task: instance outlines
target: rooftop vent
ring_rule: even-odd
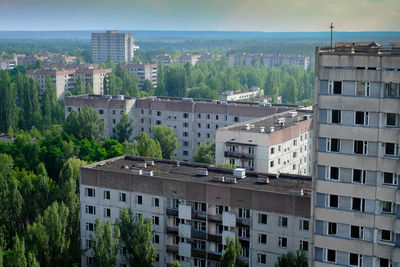
[[[294,111],[293,112],[289,112],[289,117],[293,118],[297,116],[298,112]]]
[[[154,165],[154,160],[146,160],[145,163],[149,166],[154,166],[155,164]]]
[[[120,95],[116,96],[116,99],[120,100],[124,100],[124,95]]]
[[[227,176],[229,175],[225,176],[225,182],[228,183],[232,183],[236,184],[237,182],[237,178],[233,176]]]
[[[142,169],[135,167],[131,167],[130,169],[133,174],[143,175],[142,174]]]
[[[265,176],[258,176],[257,179],[257,183],[262,184],[269,184],[269,178]]]
[[[126,165],[122,165],[121,168],[122,169],[128,169],[130,168]]]
[[[207,176],[208,174],[208,169],[206,168],[196,168],[196,174],[200,176]]]
[[[244,179],[246,177],[245,174],[245,169],[243,168],[237,168],[233,170],[233,176],[239,179]]]
[[[259,131],[260,133],[264,133],[265,131],[265,127],[261,126],[260,128],[259,126]]]
[[[250,124],[245,124],[242,129],[245,130],[250,130],[251,128]]]
[[[143,176],[144,175],[153,176],[154,172],[153,174],[153,170],[146,168],[144,169],[142,169]]]
[[[279,123],[280,125],[285,123],[285,118],[278,118],[277,121],[278,125]]]
[[[146,168],[147,166],[146,162],[139,162],[135,165],[138,167],[142,168]]]
[[[182,98],[182,102],[193,102],[193,99],[191,98]]]
[[[272,126],[272,127],[269,128],[269,132],[272,133],[273,133],[275,129],[276,128]]]
[[[303,118],[303,120],[307,120],[310,119],[310,115],[304,115]]]
[[[213,177],[213,181],[220,182],[224,182],[225,181],[225,177],[222,175],[218,175]]]

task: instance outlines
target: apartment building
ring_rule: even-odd
[[[17,64],[17,62],[13,59],[1,59],[1,56],[0,59],[0,70],[9,70],[14,69]]]
[[[103,33],[92,33],[92,52],[93,62],[99,62],[97,63],[107,62],[110,58],[114,62],[125,62],[127,63],[132,61],[134,57],[134,52],[135,48],[134,43],[134,33],[119,33],[115,30],[110,30]]]
[[[149,80],[154,88],[158,87],[157,86],[157,64],[151,64],[135,63],[131,63],[133,64],[128,64],[124,66],[131,74],[135,74],[139,79],[139,81],[138,86],[141,91],[145,82],[145,80]]]
[[[89,246],[90,234],[94,234],[94,225],[96,218],[114,223],[122,207],[129,207],[136,217],[143,216],[152,220],[154,232],[153,242],[156,246],[158,255],[154,266],[171,266],[174,260],[179,260],[182,266],[211,267],[219,266],[219,260],[226,247],[226,238],[239,238],[242,247],[241,260],[248,266],[273,267],[279,256],[288,252],[301,249],[308,253],[310,236],[310,195],[311,177],[283,174],[278,177],[272,174],[248,172],[242,169],[233,170],[218,168],[203,164],[165,160],[150,159],[130,156],[123,156],[81,167],[80,172],[81,239],[83,249],[89,249],[82,255],[81,266],[88,266],[93,260]],[[121,248],[117,266],[127,266],[125,248]]]
[[[232,125],[224,128],[218,129],[216,135],[216,164],[230,164],[237,167],[258,172],[277,173],[283,173],[311,175],[312,127],[312,110],[299,110],[297,111],[288,111],[249,121]]]
[[[197,61],[198,62],[201,57],[201,55],[197,54],[193,54],[185,53],[187,54],[183,54],[178,57],[178,64],[183,64],[188,63],[192,64],[192,66],[196,65]]]
[[[221,59],[221,55],[218,55],[210,53],[204,53],[203,55],[202,53],[198,61],[199,62],[210,62],[214,60],[219,60]]]
[[[252,66],[254,61],[259,61],[267,68],[286,65],[284,64],[291,65],[300,66],[307,70],[309,66],[310,62],[310,58],[309,57],[297,55],[297,56],[270,55],[258,54],[251,54],[242,53],[238,54],[230,54],[228,57],[228,65],[231,66],[239,65],[243,65],[247,67]]]
[[[152,135],[151,130],[155,125],[165,125],[171,127],[175,132],[177,136],[179,144],[176,154],[176,159],[190,161],[197,147],[201,143],[214,141],[217,129],[230,125],[290,110],[295,110],[297,106],[288,106],[253,103],[241,103],[211,100],[196,100],[189,98],[178,98],[158,97],[140,98],[134,99],[126,97],[125,98],[106,96],[84,95],[66,97],[65,101],[66,117],[73,109],[77,110],[85,106],[90,106],[97,110],[100,116],[104,120],[106,127],[105,132],[106,136],[112,136],[112,130],[119,121],[120,117],[118,109],[106,106],[110,100],[123,103],[128,101],[133,104],[126,105],[130,108],[124,110],[133,120],[133,124],[132,139],[138,136],[143,132]]]
[[[27,76],[32,77],[38,82],[40,92],[44,92],[46,89],[46,77],[49,76],[56,87],[57,95],[57,99],[63,99],[69,90],[73,90],[78,77],[81,77],[83,84],[85,88],[89,83],[91,85],[95,94],[103,94],[104,90],[104,80],[108,74],[112,72],[111,68],[100,69],[89,67],[91,68],[64,69],[65,70],[49,69],[40,69],[28,70],[26,73]]]
[[[160,55],[155,55],[151,57],[151,60],[156,63],[160,62],[165,65],[170,65],[174,63],[174,58],[169,54],[162,54]]]
[[[238,101],[250,99],[250,98],[258,96],[262,97],[264,95],[264,91],[259,87],[253,87],[251,88],[246,90],[246,89],[235,91],[226,91],[222,93],[219,94],[219,100],[230,101]]]
[[[313,151],[315,158],[313,174],[313,208],[312,212],[313,224],[313,266],[351,266],[374,267],[392,267],[399,266],[400,260],[400,190],[399,181],[400,167],[399,163],[400,125],[399,115],[400,99],[400,46],[390,46],[384,47],[376,43],[342,44],[332,47],[321,47],[316,49],[314,142]]]

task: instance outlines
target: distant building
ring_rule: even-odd
[[[17,62],[13,59],[1,59],[0,57],[0,70],[10,70],[15,68],[17,64]]]
[[[230,66],[243,65],[247,67],[252,66],[254,61],[257,60],[267,68],[286,65],[284,64],[299,66],[307,70],[310,63],[310,58],[308,57],[297,55],[299,56],[290,56],[274,55],[254,54],[250,54],[243,53],[239,54],[230,54],[228,57],[228,65]]]
[[[188,54],[183,54],[178,57],[178,61],[177,62],[178,64],[182,64],[189,63],[194,66],[199,60],[201,56],[202,55],[194,55],[190,54],[186,53]]]
[[[138,85],[141,91],[143,88],[143,86],[145,82],[145,80],[149,80],[154,88],[158,87],[157,86],[157,64],[151,64],[135,63],[131,63],[133,64],[129,64],[125,65],[125,68],[132,74],[134,73],[139,79],[139,83]]]
[[[161,55],[155,55],[151,57],[151,60],[156,63],[160,62],[165,65],[170,65],[174,63],[174,58],[169,54],[163,54]]]
[[[121,112],[129,113],[128,115],[133,118],[133,126],[132,139],[138,136],[143,132],[151,135],[151,129],[156,125],[165,125],[171,127],[174,131],[177,137],[179,144],[176,154],[176,159],[188,161],[192,159],[193,154],[200,143],[214,141],[217,129],[230,125],[291,110],[295,110],[296,106],[271,105],[267,106],[263,104],[253,103],[240,103],[212,100],[194,100],[190,98],[176,98],[160,97],[138,98],[102,96],[97,95],[67,96],[65,100],[66,117],[73,109],[78,110],[85,106],[90,106],[97,110],[101,118],[104,120],[106,127],[105,135],[112,136],[112,130],[119,121]]]
[[[226,91],[220,94],[219,95],[219,100],[232,101],[239,101],[249,99],[256,96],[263,96],[263,92],[264,93],[262,89],[258,87],[253,87],[251,88],[246,90],[230,91]]]
[[[135,48],[134,43],[134,33],[119,33],[115,30],[111,30],[104,33],[92,33],[92,52],[93,62],[100,62],[98,63],[106,62],[110,59],[114,62],[125,62],[127,63],[133,61]]]
[[[201,54],[200,59],[199,57],[198,62],[210,62],[214,60],[219,60],[221,57],[221,55],[217,55],[209,53],[203,53],[205,54]]]
[[[153,266],[157,267],[172,266],[173,261],[178,260],[182,266],[215,267],[220,266],[220,259],[226,248],[226,238],[238,238],[241,245],[240,259],[246,266],[259,267],[274,267],[279,256],[288,252],[294,253],[298,250],[303,250],[308,256],[310,243],[310,233],[311,177],[285,174],[278,175],[219,168],[204,164],[127,156],[115,158],[81,167],[80,172],[80,226],[82,254],[81,265],[85,267],[93,264],[92,250],[90,246],[90,236],[94,234],[95,221],[98,217],[103,221],[108,221],[113,225],[119,216],[121,208],[125,207],[131,210],[135,218],[142,216],[151,220],[153,224],[153,242],[156,248],[157,256]],[[121,247],[116,266],[128,266],[125,247]]]
[[[259,172],[278,173],[288,173],[295,174],[310,175],[312,163],[311,155],[312,125],[312,111],[305,111],[299,110],[280,113],[218,129],[216,133],[216,164],[230,164],[242,168]]]
[[[49,76],[55,85],[57,92],[57,99],[63,99],[68,91],[73,90],[78,77],[81,77],[85,90],[88,83],[92,86],[94,93],[99,94],[104,94],[104,78],[113,71],[110,69],[84,68],[80,68],[78,69],[64,69],[66,70],[42,69],[28,70],[26,73],[27,76],[35,78],[38,83],[40,92],[44,92],[46,89],[46,77]]]

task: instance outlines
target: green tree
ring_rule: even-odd
[[[94,90],[91,84],[89,82],[86,86],[85,94],[94,94]]]
[[[150,80],[146,79],[143,85],[143,86],[142,90],[146,92],[152,92],[153,90],[153,86]]]
[[[146,133],[142,133],[139,137],[138,140],[137,151],[139,156],[157,158],[162,158],[162,154],[160,144],[159,142],[149,137]]]
[[[132,133],[132,119],[130,118],[129,117],[127,113],[123,113],[121,117],[120,121],[113,130],[114,138],[116,138],[119,142],[123,142],[129,140]]]
[[[41,119],[39,98],[38,91],[38,85],[35,79],[31,77],[26,77],[20,73],[18,73],[15,80],[20,109],[19,116],[19,128],[29,130],[33,128],[33,126],[38,127],[40,123]]]
[[[238,237],[236,237],[236,240],[231,239],[227,238],[226,243],[226,248],[225,252],[221,255],[220,263],[221,267],[236,267],[243,266],[243,265],[240,259],[241,251],[241,246]]]
[[[165,78],[165,88],[168,95],[169,96],[181,97],[186,95],[186,91],[188,86],[187,78],[185,69],[180,65],[175,65],[177,66],[170,66],[166,69]]]
[[[72,111],[66,120],[65,125],[65,131],[70,134],[74,136],[79,140],[86,138],[89,140],[100,141],[103,139],[105,125],[103,120],[101,120],[97,112],[93,108],[89,107],[83,107],[77,114],[76,111]]]
[[[0,154],[0,177],[7,177],[12,170],[14,165],[13,160],[11,156],[6,154]]]
[[[115,225],[113,230],[110,222],[102,223],[98,217],[95,222],[95,237],[90,233],[90,242],[92,247],[93,255],[95,266],[102,267],[115,267],[119,253],[121,243],[120,238],[121,238],[120,231],[118,225]],[[130,266],[135,266],[134,264]]]
[[[123,147],[123,154],[132,155],[136,156],[138,153],[137,149],[138,143],[135,139],[133,142],[130,142],[126,141],[122,143]]]
[[[27,257],[27,266],[32,267],[40,267],[40,265],[38,261],[37,261],[35,256],[32,252],[28,252]]]
[[[75,82],[74,87],[72,94],[75,95],[81,95],[85,94],[84,84],[83,83],[81,75],[80,77],[79,75]]]
[[[196,162],[212,164],[216,163],[215,162],[215,148],[216,144],[215,141],[208,143],[201,143],[197,148],[194,154],[193,155],[193,161]]]
[[[58,121],[58,108],[57,95],[56,88],[52,81],[50,76],[46,76],[46,89],[43,95],[42,114],[43,120],[43,125],[48,126],[52,123],[54,123]]]
[[[167,159],[173,159],[177,148],[179,147],[179,144],[175,133],[172,128],[164,125],[157,125],[152,128],[152,132],[154,136],[154,139],[159,142],[162,152],[162,158]]]
[[[157,87],[155,93],[156,96],[162,96],[166,95],[165,89],[164,76],[165,71],[163,70],[165,69],[163,64],[161,63],[163,62],[159,62],[157,68]]]
[[[17,97],[15,85],[11,83],[11,79],[7,71],[0,71],[0,132],[6,132],[9,127],[14,128],[17,126],[17,100],[16,102]]]
[[[181,265],[178,260],[175,260],[172,265],[172,267],[181,267]]]
[[[280,256],[275,264],[275,267],[307,267],[308,265],[308,260],[306,255],[304,251],[302,250],[296,250],[296,255],[291,252],[289,252]]]
[[[13,242],[14,244],[12,250],[10,251],[5,259],[5,266],[16,267],[26,267],[27,265],[27,261],[25,255],[25,243],[23,239],[19,239],[18,235],[17,235],[13,238]]]
[[[133,214],[131,210],[127,208],[122,208],[121,211],[119,220],[115,223],[121,228],[121,235],[122,241],[125,245],[127,249],[128,253],[128,261],[130,266],[152,267],[157,254],[156,249],[153,243],[152,244],[153,230],[152,223],[150,219],[145,219],[142,215],[136,220],[134,219]]]

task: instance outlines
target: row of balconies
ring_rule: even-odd
[[[250,159],[254,159],[254,154],[239,152],[225,151],[224,154],[225,157],[240,158]]]

